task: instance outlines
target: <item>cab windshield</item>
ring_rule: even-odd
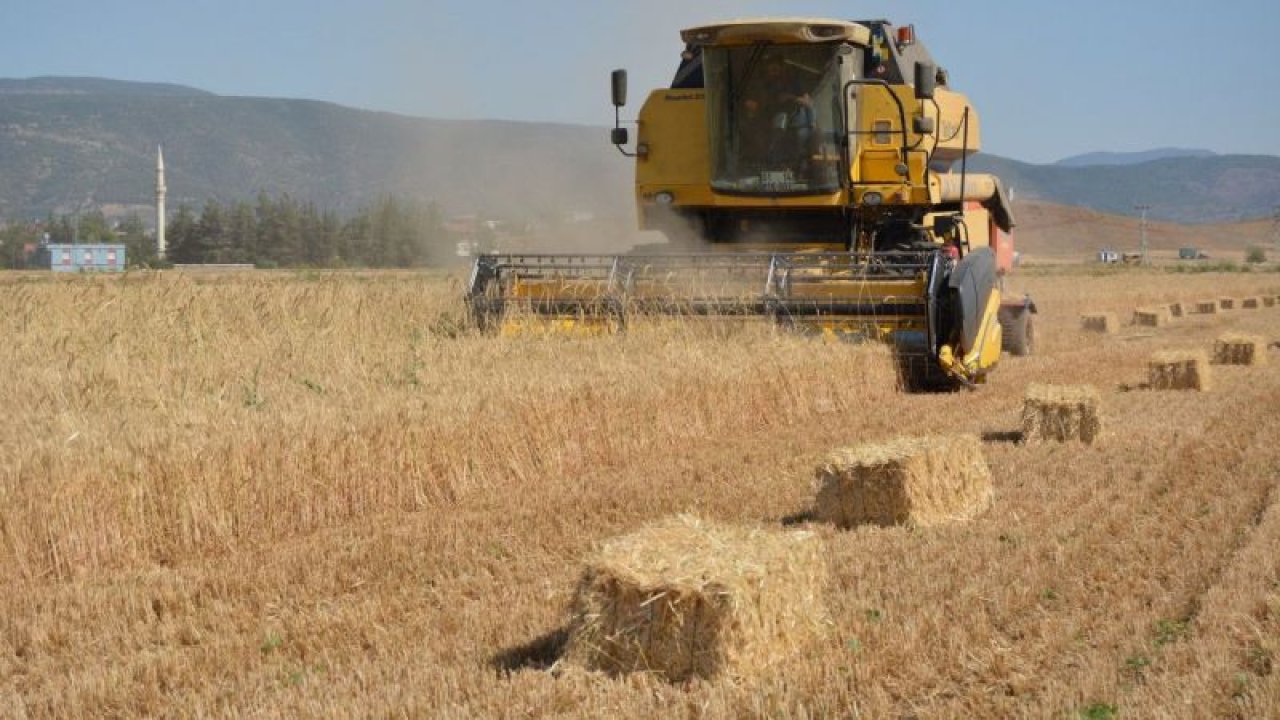
[[[758,45],[704,50],[713,189],[742,194],[800,194],[833,192],[839,188],[839,171],[841,124],[839,73],[836,45]]]

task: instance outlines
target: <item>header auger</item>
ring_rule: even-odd
[[[1031,301],[1002,302],[1002,277],[1012,266],[1014,216],[998,178],[967,172],[966,159],[981,147],[978,115],[920,44],[912,27],[896,28],[887,22],[785,18],[735,21],[686,29],[680,64],[670,88],[651,91],[639,114],[637,143],[630,150],[628,129],[616,125],[611,141],[636,162],[636,200],[641,229],[663,231],[669,243],[660,253],[611,256],[543,255],[490,255],[477,258],[467,295],[476,322],[486,329],[617,332],[636,314],[755,317],[828,335],[877,339],[894,345],[911,386],[952,386],[982,383],[1005,349],[1022,355],[1029,350]],[[613,72],[613,102],[618,112],[626,103],[626,72]]]

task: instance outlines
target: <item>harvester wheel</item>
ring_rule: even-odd
[[[1034,329],[1030,312],[1025,309],[1011,312],[1002,312],[1000,316],[1003,338],[1003,349],[1011,355],[1016,356],[1027,356],[1032,354],[1034,343]]]

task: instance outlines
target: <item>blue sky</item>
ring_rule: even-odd
[[[222,94],[322,99],[356,107],[430,117],[505,119],[611,125],[607,73],[616,66],[630,69],[634,115],[643,90],[669,82],[681,47],[677,33],[682,27],[732,17],[778,15],[887,18],[899,24],[913,23],[958,88],[970,95],[983,119],[986,151],[1041,163],[1092,150],[1139,150],[1165,146],[1195,147],[1224,152],[1280,155],[1280,6],[1276,0],[1149,0],[1049,2],[914,0],[780,2],[769,0],[511,0],[253,0],[6,0],[0,10],[0,76],[83,75],[186,84]]]

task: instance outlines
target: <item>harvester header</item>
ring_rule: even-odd
[[[482,325],[516,332],[528,316],[552,317],[563,327],[627,326],[621,319],[633,312],[712,314],[758,317],[831,336],[881,339],[896,346],[911,384],[949,385],[981,383],[1006,349],[1028,351],[1030,301],[1002,302],[1002,276],[1012,268],[1014,217],[1005,189],[996,177],[967,172],[967,159],[981,148],[979,115],[934,61],[911,26],[896,27],[885,21],[776,18],[726,21],[683,30],[681,59],[670,87],[651,91],[638,114],[636,144],[619,121],[611,141],[635,163],[635,196],[640,228],[662,232],[669,242],[653,252],[610,257],[552,256],[495,256],[478,259],[470,290],[471,306]],[[613,102],[618,112],[627,102],[626,72],[613,72]]]

